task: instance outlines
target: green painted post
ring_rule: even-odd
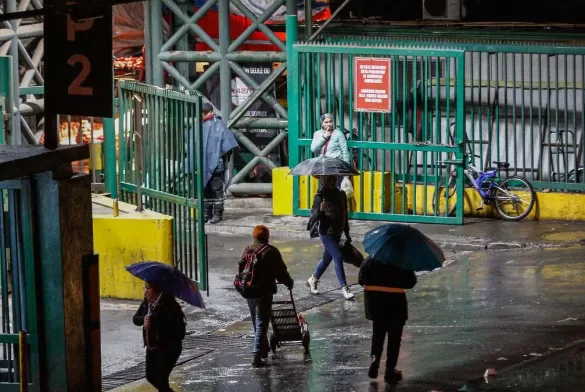
[[[0,144],[5,144],[4,125],[4,119],[5,101],[4,97],[3,97],[0,92]]]
[[[465,140],[466,134],[464,130],[465,124],[465,82],[464,78],[465,72],[465,54],[461,53],[456,59],[457,63],[456,90],[456,119],[454,143],[458,148],[456,154],[456,159],[461,160],[465,159]],[[459,164],[457,167],[457,180],[456,191],[457,195],[456,202],[456,216],[457,224],[463,224],[464,204],[464,182],[463,165]]]
[[[223,27],[219,30],[219,53],[222,59],[219,61],[220,79],[220,107],[222,118],[227,124],[231,119],[232,100],[231,95],[231,69],[227,57],[230,46],[230,0],[217,0],[218,14],[218,24]],[[234,172],[234,157],[233,153],[228,163],[228,174],[231,178]]]
[[[146,7],[149,7],[150,15],[149,21],[151,22],[150,29],[151,27],[150,34],[151,39],[150,42],[150,46],[148,52],[151,56],[150,62],[152,66],[152,84],[159,86],[164,86],[164,76],[161,61],[157,58],[161,50],[163,38],[162,25],[163,25],[162,6],[161,0],[149,0]]]
[[[111,118],[104,118],[104,137],[105,183],[106,192],[110,193],[112,198],[116,199],[118,197],[117,190],[117,181],[116,160],[116,150],[115,131],[114,120]]]
[[[207,244],[205,231],[204,212],[204,178],[203,174],[204,160],[203,156],[204,150],[202,140],[202,120],[201,116],[202,102],[201,96],[199,96],[196,103],[194,116],[195,144],[197,149],[196,154],[196,167],[197,171],[196,178],[197,183],[196,190],[198,216],[197,217],[197,247],[199,266],[199,281],[202,289],[207,290],[209,295],[208,278],[207,251]]]
[[[6,56],[0,56],[0,98],[4,97],[2,104],[0,107],[0,144],[4,144],[6,142],[5,135],[3,114],[2,109],[8,114],[7,119],[12,122],[12,112],[8,108],[13,108],[13,95],[11,75],[12,73],[12,62],[10,57]]]
[[[286,32],[287,64],[287,85],[288,116],[289,122],[288,126],[289,158],[289,166],[294,167],[299,161],[299,153],[298,140],[300,136],[298,123],[299,115],[298,99],[300,92],[299,75],[299,60],[298,53],[293,50],[293,46],[298,37],[298,5],[296,0],[287,0],[286,4],[287,8],[287,14],[285,22]],[[293,214],[296,214],[299,206],[299,181],[298,177],[293,177]]]

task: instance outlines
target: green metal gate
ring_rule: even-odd
[[[207,252],[203,216],[204,203],[203,192],[203,176],[196,175],[203,166],[201,111],[202,99],[200,95],[175,91],[127,81],[120,81],[119,88],[119,155],[118,168],[120,195],[121,200],[136,204],[139,211],[145,208],[173,217],[174,257],[175,266],[199,283],[200,289],[207,289]],[[191,153],[189,146],[194,146],[196,150]]]
[[[0,390],[8,392],[13,391],[20,391],[21,370],[26,370],[30,391],[40,391],[39,376],[39,346],[37,297],[36,286],[37,267],[34,256],[31,213],[32,209],[29,186],[29,181],[8,181],[0,182],[0,293]],[[19,346],[19,332],[26,334],[27,347],[22,351]],[[26,365],[21,369],[20,352],[26,352],[29,359],[21,362]]]
[[[297,99],[289,103],[289,121],[290,166],[294,166],[300,161],[314,156],[310,149],[313,133],[320,127],[319,120],[321,114],[328,112],[334,115],[335,125],[348,134],[348,144],[361,175],[353,179],[355,194],[350,201],[351,218],[363,219],[454,224],[463,224],[464,83],[465,62],[464,51],[452,47],[391,46],[373,40],[356,44],[300,43],[293,46],[291,66],[292,88]],[[356,58],[369,59],[390,59],[389,74],[390,111],[384,112],[355,111],[356,97]],[[457,170],[456,215],[449,217],[433,208],[433,197],[439,183],[452,170]],[[294,178],[294,214],[307,216],[317,184],[308,185],[312,180],[305,178]]]

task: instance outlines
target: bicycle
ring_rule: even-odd
[[[519,221],[526,217],[533,209],[536,197],[533,187],[526,178],[519,176],[513,176],[501,181],[498,176],[500,170],[509,169],[510,163],[493,161],[497,167],[484,172],[476,168],[473,164],[473,159],[466,153],[467,164],[464,170],[466,185],[470,185],[478,192],[482,199],[482,205],[476,210],[482,210],[484,206],[493,204],[499,216],[503,219],[509,221]],[[453,170],[449,175],[440,181],[433,196],[433,208],[443,216],[448,209],[448,216],[453,216],[456,208],[456,195],[457,171]],[[481,158],[475,154],[475,158]]]

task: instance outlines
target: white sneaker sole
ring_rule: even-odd
[[[311,294],[315,295],[319,294],[319,291],[318,290],[314,291],[311,287],[310,283],[307,280],[306,285],[309,289]]]

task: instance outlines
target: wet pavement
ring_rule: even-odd
[[[585,244],[585,222],[571,221],[538,221],[524,220],[520,222],[508,222],[499,220],[480,218],[465,218],[464,225],[416,224],[410,224],[419,229],[445,249],[465,250],[500,249],[509,249],[541,247],[569,246],[575,244]],[[282,238],[297,239],[307,239],[306,223],[308,218],[287,216],[272,216],[272,209],[227,209],[223,221],[218,224],[205,226],[208,233],[216,233],[246,234],[251,233],[254,226],[259,223],[265,224],[276,235]],[[385,222],[361,220],[352,220],[351,224],[353,240],[361,241],[365,232]]]
[[[264,369],[251,369],[251,327],[245,303],[231,288],[234,272],[233,264],[246,241],[247,237],[211,235],[210,265],[211,293],[205,312],[188,308],[189,328],[193,333],[187,337],[181,362],[172,375],[173,388],[177,391],[428,391],[485,390],[580,391],[579,377],[583,377],[583,355],[578,346],[569,346],[585,337],[585,311],[582,306],[585,283],[584,247],[572,247],[544,249],[464,252],[448,255],[453,262],[442,270],[421,277],[416,288],[408,292],[410,317],[405,330],[399,365],[406,379],[394,388],[386,388],[381,375],[374,383],[367,378],[371,324],[363,318],[363,295],[358,294],[355,301],[344,301],[337,287],[333,268],[327,271],[323,279],[324,295],[308,296],[304,281],[312,271],[321,250],[317,241],[276,241],[296,281],[294,292],[297,304],[302,310],[311,331],[311,355],[304,355],[301,345],[284,346],[269,358],[270,366]],[[101,320],[104,331],[118,317],[120,335],[108,330],[103,337],[104,386],[109,388],[142,377],[140,363],[143,359],[139,330],[129,324],[133,309],[104,311],[113,318]],[[118,391],[153,391],[142,379],[114,389]],[[482,377],[487,368],[495,368],[498,375],[486,384]],[[346,268],[349,283],[355,282],[357,269]],[[559,379],[567,380],[567,389],[557,389]],[[108,364],[109,356],[118,351],[120,356]],[[134,368],[126,375],[118,372],[137,364]],[[572,372],[563,372],[563,368],[582,369]]]
[[[236,271],[236,266],[244,247],[250,243],[250,235],[227,235],[209,234],[209,266],[210,296],[205,298],[207,309],[203,310],[188,305],[184,310],[188,319],[188,332],[193,335],[198,335],[212,332],[249,317],[249,311],[246,303],[233,288],[233,281]],[[101,303],[102,351],[102,374],[108,376],[143,362],[143,353],[140,330],[132,324],[132,316],[140,304],[135,301],[124,301],[103,299]],[[296,284],[293,290],[295,298],[310,297],[306,290],[305,281],[312,273],[323,251],[319,240],[291,240],[275,238],[271,243],[278,247]],[[341,298],[332,264],[321,279],[322,291],[336,290],[333,298]],[[351,284],[357,283],[357,269],[351,266],[346,266],[347,281]]]

